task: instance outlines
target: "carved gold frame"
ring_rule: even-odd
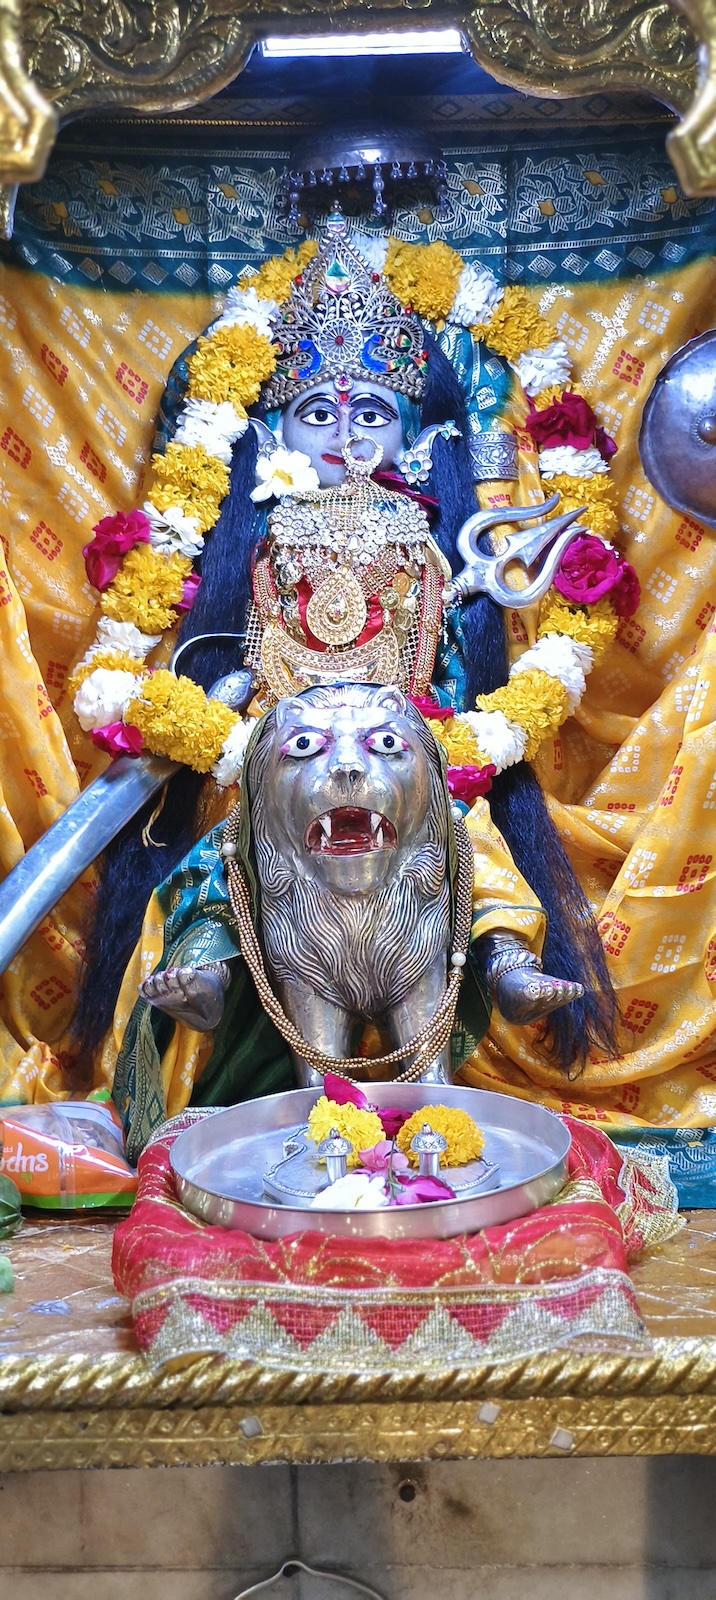
[[[0,1364],[0,1471],[109,1467],[421,1460],[522,1457],[716,1454],[716,1339],[655,1339],[653,1351],[644,1357],[562,1352],[451,1371],[346,1375],[267,1370],[236,1361],[205,1358],[156,1375],[140,1356],[6,1357]]]
[[[156,113],[193,106],[220,90],[241,71],[255,42],[270,33],[459,27],[476,61],[499,80],[533,95],[558,98],[601,90],[647,91],[682,117],[667,139],[671,157],[686,194],[716,194],[716,0],[475,0],[462,5],[453,0],[338,0],[329,8],[320,0],[205,0],[70,0],[0,0],[0,183],[9,186],[41,177],[61,120],[92,111]]]

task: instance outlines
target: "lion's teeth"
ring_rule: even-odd
[[[384,840],[383,831],[382,827],[379,827],[375,835],[376,844],[379,849],[383,847]]]
[[[382,821],[381,813],[371,812],[371,830],[374,834],[379,829]]]
[[[320,824],[324,834],[329,838],[331,837],[332,827],[331,819],[329,814],[324,814],[319,819]]]

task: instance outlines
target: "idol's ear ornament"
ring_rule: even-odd
[[[442,424],[429,426],[423,429],[412,445],[400,452],[396,459],[396,467],[410,487],[426,483],[432,470],[432,450],[436,439],[440,437],[446,440],[461,437],[460,431],[452,420]]]
[[[576,519],[588,508],[584,507],[544,520],[544,515],[557,507],[560,496],[556,494],[539,506],[520,506],[480,511],[466,521],[457,537],[457,548],[466,565],[442,593],[446,605],[458,603],[478,593],[485,593],[501,606],[520,610],[540,600],[550,587],[568,544],[588,530],[577,525]],[[500,554],[487,556],[480,551],[478,540],[493,527],[507,523],[532,521],[536,516],[543,518],[536,528],[518,530],[504,534]],[[528,572],[547,548],[549,553],[537,573],[524,588],[514,589],[505,580],[505,567],[516,561]]]

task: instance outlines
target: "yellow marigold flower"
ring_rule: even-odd
[[[189,378],[188,393],[190,397],[208,400],[215,403],[229,402],[242,409],[254,403],[259,397],[261,386],[272,375],[276,365],[276,353],[270,341],[249,323],[218,327],[212,334],[199,338],[195,353],[188,360]]]
[[[390,238],[384,272],[392,292],[405,304],[410,304],[419,315],[434,323],[444,321],[454,301],[459,279],[464,263],[458,253],[440,241],[425,246],[405,244],[394,238]]]
[[[449,764],[457,766],[481,766],[486,764],[486,759],[480,751],[475,737],[468,724],[454,718],[448,720],[428,719],[428,725],[436,740],[446,749]]]
[[[522,727],[527,735],[525,759],[533,759],[545,738],[554,736],[568,716],[568,699],[566,691],[560,681],[538,668],[518,673],[503,687],[488,695],[477,697],[477,708],[490,711],[501,710],[508,719]]]
[[[168,557],[156,551],[148,544],[139,544],[128,552],[116,577],[101,597],[101,609],[105,615],[119,621],[133,623],[145,633],[156,634],[173,625],[176,618],[175,607],[182,597],[184,580],[193,569],[190,559],[175,552]],[[140,664],[135,661],[131,670],[137,671]]]
[[[550,493],[560,491],[559,513],[581,509],[586,505],[583,522],[593,533],[608,539],[618,532],[619,521],[615,506],[617,497],[615,486],[609,474],[596,474],[590,478],[577,478],[562,473],[549,480]]]
[[[330,1100],[324,1095],[316,1103],[310,1113],[308,1121],[308,1137],[318,1145],[335,1129],[352,1144],[352,1152],[347,1159],[348,1168],[359,1165],[358,1152],[371,1148],[384,1139],[383,1126],[377,1114],[349,1103],[339,1104]]]
[[[433,1130],[443,1135],[448,1141],[446,1150],[441,1155],[441,1166],[461,1166],[479,1158],[484,1148],[485,1140],[484,1135],[469,1113],[459,1108],[436,1105],[428,1105],[414,1112],[398,1132],[396,1141],[399,1149],[407,1156],[412,1165],[417,1166],[419,1158],[410,1148],[412,1139],[420,1132],[426,1123]]]
[[[202,688],[186,677],[176,677],[168,669],[159,669],[147,677],[138,696],[129,702],[124,719],[141,730],[146,746],[154,753],[185,764],[200,772],[207,772],[219,758],[224,741],[238,719],[237,714],[220,701],[208,698]]]
[[[143,670],[143,662],[130,654],[119,650],[101,650],[95,652],[90,659],[80,662],[74,669],[70,677],[68,687],[73,695],[81,685],[96,669],[101,668],[126,671],[136,675]]]
[[[561,400],[564,393],[569,392],[587,399],[589,398],[579,383],[569,381],[562,384],[553,384],[540,391],[534,399],[534,404],[538,410],[544,409]]]
[[[280,257],[270,259],[253,275],[241,280],[240,286],[253,289],[260,298],[275,300],[280,304],[288,298],[293,279],[302,272],[317,252],[319,246],[315,240],[307,240],[296,249],[289,249]]]
[[[160,512],[174,506],[180,506],[185,516],[196,518],[202,533],[209,531],[217,520],[221,502],[228,492],[230,477],[229,468],[199,445],[188,446],[170,442],[163,454],[155,454],[152,459],[155,480],[150,491],[152,502]]]
[[[577,643],[589,645],[594,653],[595,661],[606,651],[616,635],[618,624],[618,619],[607,597],[584,607],[571,604],[555,590],[551,588],[542,603],[538,628],[539,638],[549,633],[559,633],[574,639]]]
[[[471,332],[475,338],[483,340],[499,355],[510,361],[514,361],[529,348],[544,348],[556,338],[555,330],[542,315],[526,290],[520,286],[511,285],[506,288],[503,297],[494,309],[488,323],[472,326]]]

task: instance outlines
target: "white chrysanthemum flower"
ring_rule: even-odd
[[[193,559],[203,551],[204,541],[197,519],[185,516],[181,506],[171,506],[162,512],[150,501],[145,501],[143,509],[150,523],[150,544],[155,549],[168,554],[176,552]]]
[[[96,639],[85,659],[91,659],[98,651],[115,650],[129,654],[139,660],[143,660],[161,641],[162,635],[148,635],[137,628],[135,624],[102,617],[98,624]]]
[[[459,720],[467,722],[488,762],[495,765],[498,773],[523,759],[527,743],[527,735],[522,727],[508,720],[502,711],[477,711],[459,714]]]
[[[217,458],[227,466],[231,464],[233,443],[249,428],[248,419],[239,415],[230,402],[215,403],[199,399],[188,399],[180,413],[174,435],[174,442],[186,446],[200,445],[211,455]]]
[[[573,640],[565,635],[553,633],[544,636],[528,649],[511,668],[510,677],[514,677],[522,672],[538,669],[557,679],[566,690],[570,715],[580,703],[586,686],[583,659]]]
[[[122,720],[128,703],[137,692],[142,680],[128,671],[104,668],[97,668],[83,681],[74,698],[74,709],[81,726],[85,732]]]
[[[604,473],[609,470],[608,464],[595,446],[583,450],[567,445],[546,448],[539,452],[538,461],[541,476],[548,479],[559,474],[588,478],[599,473]]]
[[[319,475],[311,464],[309,456],[299,451],[290,451],[280,445],[270,456],[258,456],[256,467],[257,485],[251,493],[251,499],[256,503],[273,497],[281,498],[287,495],[310,495],[320,488]]]
[[[349,242],[362,258],[372,272],[383,273],[388,247],[388,240],[385,234],[372,234],[356,231],[351,236]]]
[[[248,279],[248,286],[234,285],[228,291],[223,311],[210,331],[222,326],[241,325],[251,325],[266,338],[272,339],[274,325],[281,313],[280,305],[274,300],[258,296]]]
[[[217,784],[222,787],[228,787],[237,782],[242,772],[246,750],[255,725],[252,719],[245,720],[240,718],[231,729],[223,743],[220,757],[211,769]]]
[[[531,348],[526,351],[514,362],[510,363],[527,395],[533,397],[550,385],[568,382],[571,372],[571,363],[565,341],[558,339],[553,341],[545,349]]]
[[[469,263],[464,266],[459,278],[455,298],[446,321],[467,327],[485,322],[503,296],[504,292],[491,270],[479,263]]]
[[[372,1175],[365,1173],[349,1173],[320,1191],[310,1203],[313,1209],[339,1210],[384,1208],[390,1203],[385,1179],[382,1174]]]

